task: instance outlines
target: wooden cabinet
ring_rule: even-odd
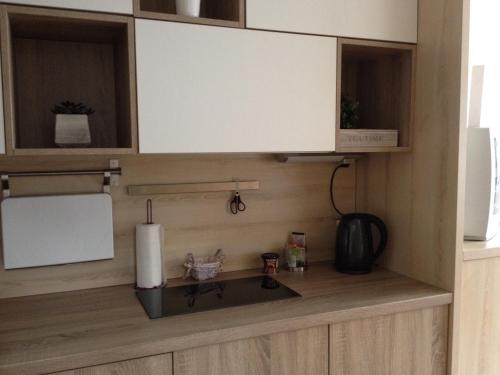
[[[126,16],[41,8],[13,6],[2,6],[2,54],[5,106],[6,147],[8,155],[73,154],[123,154],[136,152],[136,113],[134,27],[133,18]],[[55,140],[55,130],[56,117],[50,110],[62,101],[81,103],[94,109],[94,113],[88,118],[91,143],[84,147],[58,147]]]
[[[216,26],[245,28],[245,0],[227,0],[201,1],[199,18],[187,15],[178,14],[176,0],[163,0],[159,1],[143,0],[134,0],[134,15],[138,18],[145,18],[181,22],[201,24]]]
[[[336,70],[337,42],[335,38],[214,27],[136,19],[136,43],[140,153],[274,152],[302,152],[333,151],[335,146]]]
[[[330,375],[346,374],[353,375],[404,375],[413,374],[446,375],[448,310],[447,306],[426,309],[345,322],[332,325],[330,329],[330,337],[331,341],[330,350]]]
[[[53,375],[245,375],[397,375],[446,375],[447,365],[448,315],[448,305],[355,320],[292,331],[249,338],[188,349],[166,354],[62,372]],[[497,374],[491,371],[486,374]],[[480,372],[469,372],[475,374]]]
[[[133,14],[133,0],[7,0],[8,3],[27,5],[59,8],[80,10],[104,12],[127,14]]]
[[[197,348],[174,353],[174,375],[302,375],[306,374],[323,375],[328,375],[328,326],[322,326],[313,328],[290,332],[277,334]]]
[[[79,369],[56,373],[51,375],[173,375],[172,368],[172,354],[166,354],[119,362],[98,366]]]
[[[338,36],[358,38],[416,43],[417,39],[417,28],[418,0],[358,0],[354,1],[338,0],[315,0],[311,1],[297,0],[247,0],[247,27],[252,28]]]
[[[500,257],[486,259],[472,260],[464,262],[462,278],[460,333],[460,349],[459,360],[460,366],[459,375],[495,375],[500,374]],[[486,251],[494,251],[490,249]]]
[[[392,43],[340,38],[338,42],[338,75],[337,80],[338,92],[342,94],[337,97],[337,108],[343,108],[342,102],[346,101],[348,108],[350,103],[356,103],[357,120],[353,129],[342,125],[341,110],[337,114],[336,152],[389,152],[410,151],[412,144],[411,138],[414,120],[415,83],[416,69],[416,46],[412,44]],[[392,132],[395,132],[394,142],[384,142],[383,138]]]

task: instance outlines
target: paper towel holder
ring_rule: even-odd
[[[11,194],[10,189],[10,183],[9,179],[13,177],[17,178],[20,177],[65,176],[95,175],[103,175],[103,192],[110,194],[111,190],[110,189],[111,185],[118,185],[118,180],[113,178],[116,177],[121,176],[122,172],[117,160],[110,160],[110,169],[88,170],[72,170],[50,171],[36,171],[14,172],[0,172],[1,180],[1,186],[3,197],[4,199],[10,197]]]

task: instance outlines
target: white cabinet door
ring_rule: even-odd
[[[336,38],[287,34],[136,19],[137,68],[140,153],[190,153],[320,151],[333,151],[335,146]]]
[[[280,0],[246,0],[247,11],[246,16],[247,27],[252,28],[338,36],[369,39],[416,43],[417,39],[417,26],[418,0]]]
[[[7,3],[38,6],[80,10],[104,12],[126,14],[133,14],[133,0],[8,0]]]

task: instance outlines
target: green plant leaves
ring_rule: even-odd
[[[51,110],[52,113],[57,114],[81,114],[90,115],[94,113],[94,110],[90,107],[85,106],[83,103],[76,103],[69,101],[64,101],[59,104],[56,104]]]

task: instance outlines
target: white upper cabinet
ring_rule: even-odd
[[[211,153],[234,152],[306,152],[333,151],[335,146],[336,66],[336,52],[337,40],[334,38],[205,26],[137,19],[136,24],[139,142],[141,153]]]
[[[418,0],[246,0],[247,12],[247,27],[252,28],[348,37],[413,43],[417,43],[417,28]]]
[[[104,12],[126,14],[133,14],[133,0],[8,0],[8,3],[27,5],[49,7],[90,11]]]

